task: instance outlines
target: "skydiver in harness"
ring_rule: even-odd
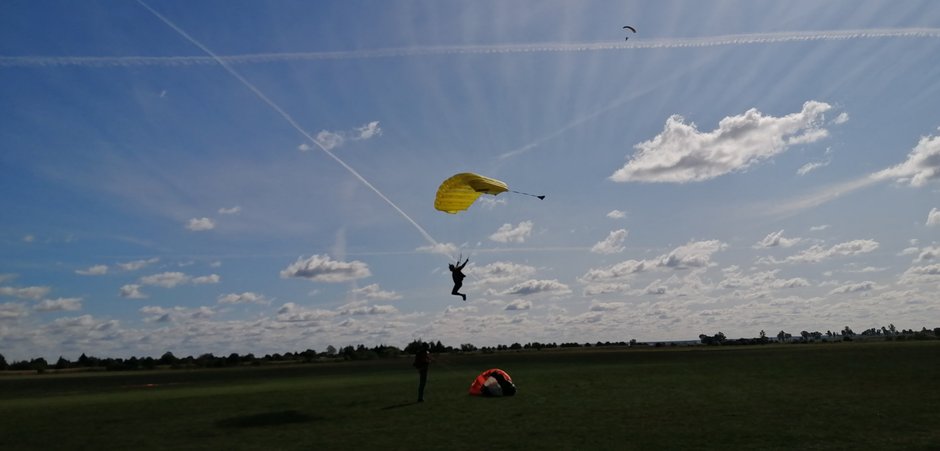
[[[450,270],[452,273],[452,277],[454,284],[451,294],[461,296],[464,301],[466,301],[466,295],[458,292],[458,291],[462,286],[462,282],[465,276],[462,272],[462,270],[466,265],[469,260],[469,256],[461,265],[460,260],[463,255],[459,256],[457,261],[457,265],[451,264],[448,265]]]

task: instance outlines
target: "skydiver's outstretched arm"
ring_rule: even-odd
[[[458,270],[462,270],[465,267],[469,260],[469,256],[461,265],[458,259]]]

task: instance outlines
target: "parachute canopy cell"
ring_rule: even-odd
[[[483,193],[494,195],[508,191],[508,187],[504,182],[474,173],[459,173],[445,180],[438,189],[435,199],[434,205],[437,210],[452,214],[468,209]]]
[[[469,391],[469,395],[490,397],[513,396],[516,392],[516,388],[509,374],[500,369],[495,368],[486,370],[476,377],[471,384]]]

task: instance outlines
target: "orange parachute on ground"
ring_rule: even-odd
[[[483,372],[475,378],[470,387],[469,391],[469,395],[480,396],[496,397],[503,396],[513,396],[516,392],[516,388],[509,374],[502,370],[493,368]]]

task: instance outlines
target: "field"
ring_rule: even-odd
[[[940,341],[892,343],[850,343],[710,348],[603,348],[434,356],[425,403],[415,403],[417,376],[408,359],[211,370],[171,370],[146,372],[0,376],[0,449],[447,449],[940,449]],[[466,391],[475,374],[496,366],[510,372],[520,392],[513,398],[487,399],[467,396]]]

